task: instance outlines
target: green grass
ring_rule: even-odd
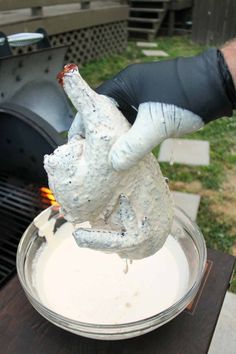
[[[208,247],[230,253],[231,248],[235,241],[236,237],[229,236],[232,224],[223,220],[219,219],[219,215],[211,211],[210,206],[210,200],[206,197],[204,197],[201,202],[201,210],[198,215],[198,224],[200,225],[202,233],[203,233]]]
[[[197,222],[203,234],[206,241],[207,247],[217,250],[221,250],[222,251],[230,254],[232,246],[236,243],[236,235],[232,235],[231,230],[235,223],[227,221],[221,218],[218,214],[211,211],[210,206],[211,202],[208,198],[204,197],[201,201],[201,206],[198,215]],[[235,272],[231,282],[230,291],[236,293],[236,272]]]
[[[145,62],[155,60],[155,57],[150,59],[142,54],[142,50],[135,45],[137,44],[130,42],[127,47],[126,50],[119,55],[110,56],[110,57],[95,61],[91,62],[83,67],[81,67],[81,74],[91,86],[95,87],[105,80],[110,78],[128,65],[132,63],[141,62]],[[203,47],[192,43],[187,37],[178,37],[168,38],[162,37],[164,38],[158,38],[158,49],[168,52],[170,58],[178,56],[189,56],[200,53],[202,51]]]
[[[182,137],[189,139],[197,139],[210,141],[210,166],[196,167],[193,166],[189,167],[177,164],[171,165],[167,163],[162,163],[161,165],[163,173],[171,180],[178,180],[184,182],[192,182],[195,180],[199,180],[205,188],[209,189],[218,190],[224,179],[225,172],[225,168],[231,169],[233,165],[236,165],[236,153],[232,153],[236,145],[235,141],[236,131],[236,117],[232,117],[235,119],[223,118],[218,120],[208,124],[208,125],[196,133]],[[157,157],[159,149],[158,147],[153,152]]]
[[[211,206],[213,202],[221,202],[223,199],[221,192],[222,185],[227,177],[227,172],[236,167],[236,115],[232,119],[224,118],[211,123],[196,133],[189,135],[183,138],[207,140],[210,142],[210,166],[204,167],[190,167],[176,164],[172,165],[162,162],[161,167],[164,175],[168,177],[171,181],[189,183],[195,181],[201,182],[202,188],[214,192],[214,198],[203,197],[201,201],[197,222],[204,235],[208,246],[215,249],[230,253],[233,245],[236,243],[236,236],[232,230],[236,230],[236,220],[231,220],[212,211]],[[110,78],[128,65],[133,63],[155,60],[159,58],[148,58],[143,55],[140,49],[136,47],[135,43],[131,42],[123,53],[86,64],[81,70],[82,75],[92,87],[96,87],[105,80]],[[158,49],[166,51],[172,59],[177,56],[191,56],[199,53],[205,48],[192,43],[187,36],[182,37],[164,38],[158,38]],[[236,275],[232,283],[231,290],[236,292]],[[158,155],[159,147],[153,150],[155,155]],[[236,204],[231,206],[236,209]]]

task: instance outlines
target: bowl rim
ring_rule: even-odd
[[[21,248],[25,238],[28,233],[30,228],[34,226],[32,221],[23,234],[18,245],[16,257],[16,265],[18,278],[23,289],[26,295],[29,299],[32,305],[37,305],[36,310],[42,314],[38,308],[42,309],[52,317],[55,318],[61,322],[65,322],[86,329],[96,329],[100,332],[103,330],[112,330],[119,329],[119,332],[113,333],[114,332],[108,333],[109,335],[122,334],[121,329],[129,329],[128,333],[132,332],[130,327],[134,327],[133,332],[137,332],[137,327],[141,326],[138,329],[143,330],[143,328],[149,327],[148,324],[156,320],[166,319],[159,325],[162,325],[168,322],[182,312],[193,299],[197,292],[200,286],[204,272],[207,256],[206,242],[197,224],[179,207],[175,206],[174,209],[174,216],[173,221],[177,218],[176,211],[185,216],[195,230],[201,243],[202,255],[200,255],[198,246],[197,248],[196,246],[199,257],[199,271],[193,284],[185,294],[180,299],[164,310],[158,313],[140,320],[117,324],[103,324],[84,322],[69,318],[58,313],[52,310],[37,299],[29,290],[25,283],[20,271],[20,267],[24,267],[24,265],[20,264],[20,256]],[[48,212],[49,209],[55,210],[54,206],[50,206],[38,215]],[[193,239],[193,235],[189,235],[192,239],[196,247],[195,239]],[[169,315],[177,309],[177,313],[171,316]],[[186,303],[186,298],[188,298],[188,303]],[[104,335],[108,334],[103,332]],[[80,328],[78,331],[82,331]]]

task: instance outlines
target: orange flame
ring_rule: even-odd
[[[50,205],[59,206],[59,204],[56,200],[52,192],[49,188],[45,187],[41,187],[40,189],[41,201],[43,204]]]

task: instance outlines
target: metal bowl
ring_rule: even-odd
[[[96,324],[80,322],[60,315],[48,308],[42,303],[35,287],[32,275],[32,268],[36,253],[45,241],[45,238],[38,235],[38,230],[33,221],[29,226],[23,235],[18,247],[17,256],[17,266],[18,276],[26,295],[33,306],[41,315],[54,324],[66,330],[76,334],[91,338],[106,340],[120,339],[124,339],[138,336],[151,331],[161,326],[175,317],[184,310],[193,299],[199,288],[204,271],[206,260],[206,248],[204,238],[196,224],[181,210],[176,208],[171,234],[181,247],[187,259],[189,270],[189,274],[188,285],[184,295],[176,302],[168,308],[159,313],[155,313],[150,317],[133,322],[121,324]],[[51,207],[40,214],[37,219],[44,223],[46,213],[50,213],[51,218],[58,218],[58,208]]]

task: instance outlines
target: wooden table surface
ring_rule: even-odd
[[[65,331],[53,325],[38,314],[30,304],[25,296],[16,276],[9,281],[0,291],[0,353],[7,354],[124,354],[200,354],[207,353],[232,273],[234,265],[234,257],[217,251],[208,250],[208,270],[203,283],[201,290],[196,298],[195,304],[191,311],[187,310],[183,311],[179,316],[167,324],[149,333],[142,336],[126,340],[118,341],[101,341],[84,338]]]

